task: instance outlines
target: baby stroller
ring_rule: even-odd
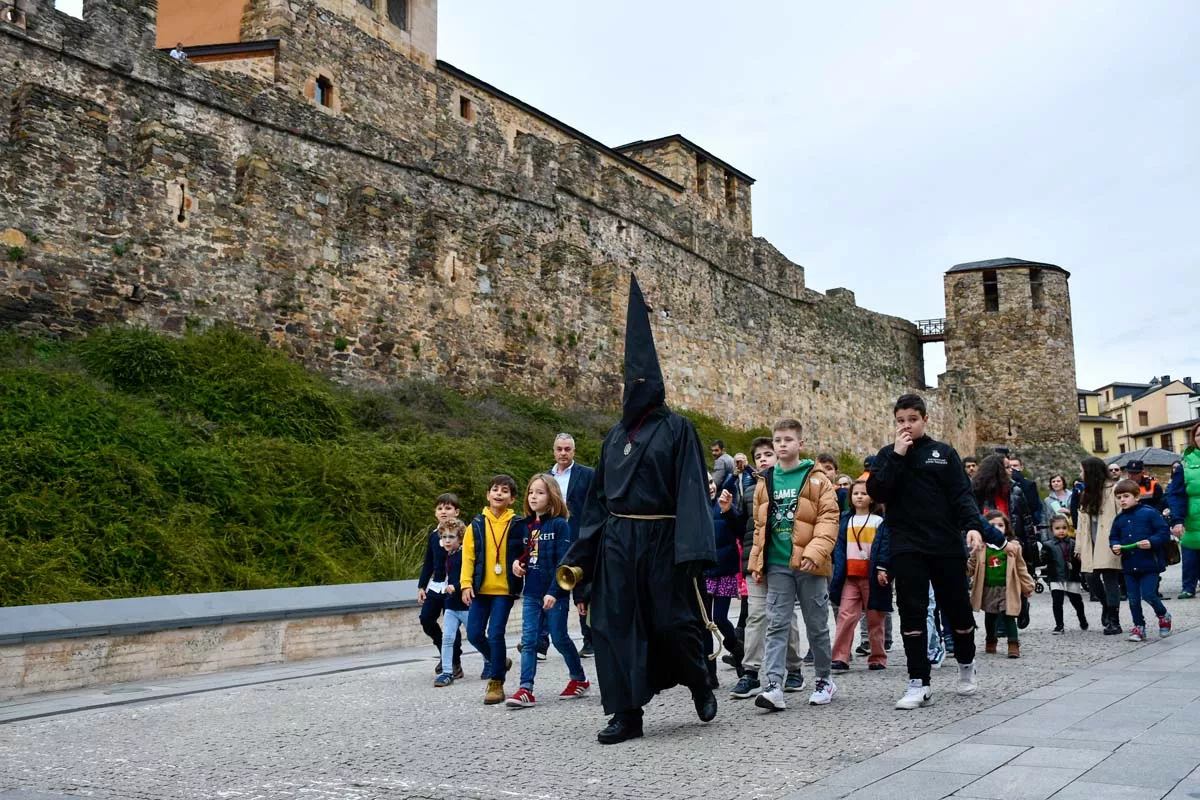
[[[1049,580],[1046,574],[1049,567],[1047,553],[1047,546],[1045,542],[1038,541],[1037,544],[1040,566],[1033,570],[1032,574],[1035,584],[1034,592],[1040,594],[1044,592],[1049,582]]]

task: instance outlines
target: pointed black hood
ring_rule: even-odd
[[[631,276],[631,280],[626,325],[624,361],[624,388],[621,425],[630,432],[654,409],[665,404],[665,385],[658,359],[649,319],[649,310],[635,277]]]

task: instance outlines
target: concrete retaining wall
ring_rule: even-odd
[[[419,624],[415,581],[142,598],[6,608],[0,609],[0,701],[40,693],[182,676],[263,664],[360,653],[430,644]],[[520,604],[510,618],[509,636],[520,635]]]

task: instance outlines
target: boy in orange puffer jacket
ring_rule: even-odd
[[[816,685],[809,702],[815,706],[829,703],[838,689],[830,678],[832,653],[829,629],[828,580],[832,573],[831,555],[838,537],[839,507],[834,483],[808,459],[800,460],[801,422],[787,418],[774,425],[773,438],[777,464],[760,475],[754,498],[755,531],[749,565],[753,580],[767,585],[767,629],[763,664],[767,681],[763,692],[754,700],[757,707],[777,711],[785,709],[784,690],[786,651],[792,610],[798,599],[814,658]]]

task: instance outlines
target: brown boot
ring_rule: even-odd
[[[1014,659],[1020,657],[1020,646],[1019,641],[1010,640],[1008,643],[1008,658]]]
[[[503,703],[505,699],[504,683],[498,680],[489,680],[487,686],[484,697],[484,703],[489,705]]]
[[[998,638],[987,638],[985,644],[985,653],[989,654],[993,654],[997,653],[998,642]]]

